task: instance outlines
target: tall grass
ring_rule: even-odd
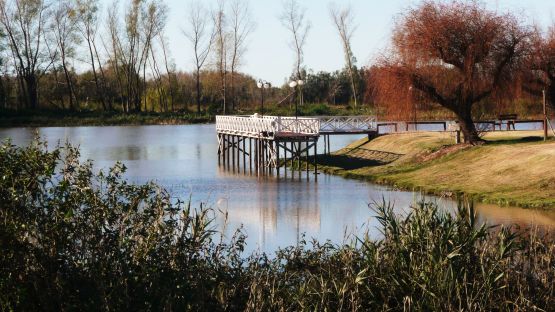
[[[90,310],[299,311],[328,311],[421,310],[450,311],[551,310],[555,305],[555,239],[537,231],[524,235],[507,228],[491,228],[477,223],[477,216],[471,205],[461,203],[456,214],[441,212],[435,204],[421,202],[405,217],[394,215],[392,206],[386,202],[372,205],[384,237],[378,240],[362,237],[344,245],[303,241],[297,246],[280,249],[272,258],[262,253],[244,254],[245,236],[239,229],[233,237],[226,238],[215,230],[213,210],[203,207],[194,210],[186,201],[173,200],[165,190],[152,183],[141,185],[128,184],[123,177],[125,165],[117,164],[107,172],[93,173],[91,162],[79,162],[79,150],[69,146],[48,152],[44,143],[37,142],[26,148],[20,148],[5,142],[0,148],[0,308],[4,311],[47,310]]]

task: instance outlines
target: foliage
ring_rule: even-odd
[[[386,203],[370,205],[379,219],[383,239],[360,238],[348,245],[300,241],[299,246],[280,249],[272,259],[263,254],[243,255],[245,238],[240,230],[230,239],[213,230],[213,210],[202,207],[195,209],[181,200],[173,200],[167,192],[154,184],[132,185],[123,180],[125,165],[117,164],[107,172],[94,173],[91,161],[80,162],[78,149],[68,146],[47,151],[46,144],[38,141],[23,149],[6,142],[0,148],[0,247],[0,309],[5,310],[254,310],[279,310],[286,311],[309,310],[485,310],[489,311],[547,309],[555,305],[555,245],[553,239],[534,235],[523,237],[506,228],[494,229],[479,225],[473,206],[463,205],[453,214],[440,211],[434,203],[419,203],[404,217],[395,215],[392,206]]]
[[[476,1],[451,1],[447,2],[431,0],[422,3],[403,14],[395,27],[392,42],[393,47],[391,53],[382,60],[383,74],[378,90],[384,102],[400,98],[411,101],[418,97],[425,101],[436,103],[453,112],[456,116],[466,143],[476,143],[480,141],[473,122],[472,108],[484,100],[496,96],[510,97],[509,87],[523,67],[530,52],[531,31],[520,19],[511,14],[503,14],[487,9],[483,3]]]

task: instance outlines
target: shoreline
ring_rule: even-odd
[[[58,115],[54,113],[46,111],[41,113],[23,114],[5,114],[0,116],[0,128],[33,127],[64,127],[99,126],[130,126],[153,125],[180,125],[210,123],[214,121],[214,116],[206,115],[200,115],[189,113],[180,113],[176,112],[168,113],[131,113],[127,114],[119,113],[75,112],[69,112],[63,115]]]
[[[555,208],[555,172],[549,169],[555,162],[555,140],[544,142],[539,137],[540,131],[524,131],[506,132],[491,132],[484,138],[489,142],[482,146],[455,145],[448,133],[426,132],[385,135],[371,141],[363,139],[329,155],[318,155],[318,167],[322,172],[339,176],[393,187],[401,190],[418,191],[431,195],[453,198],[459,196],[466,196],[481,203],[550,210]]]

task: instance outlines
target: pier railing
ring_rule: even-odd
[[[321,120],[320,131],[322,133],[340,133],[363,132],[373,130],[377,130],[376,119],[374,116],[318,116],[317,118]]]
[[[276,137],[282,135],[318,135],[320,130],[320,120],[317,118],[298,117],[264,116],[251,115],[253,116],[216,116],[216,129],[218,133],[222,133],[255,137],[262,136]]]

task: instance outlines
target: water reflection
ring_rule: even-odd
[[[367,203],[384,200],[395,202],[398,214],[408,213],[404,209],[421,198],[420,194],[392,189],[387,187],[320,174],[317,182],[313,179],[292,179],[289,171],[287,179],[272,177],[259,177],[223,170],[217,163],[217,145],[214,125],[191,125],[186,126],[93,127],[55,128],[24,128],[0,129],[0,139],[11,138],[15,144],[24,145],[31,141],[36,131],[53,146],[58,142],[63,143],[67,141],[80,146],[82,159],[93,159],[97,170],[108,168],[116,161],[123,161],[128,168],[126,177],[134,182],[155,181],[169,189],[175,197],[186,198],[191,197],[193,207],[198,207],[201,202],[220,210],[229,212],[229,219],[225,231],[227,235],[232,235],[235,229],[243,225],[248,237],[248,250],[261,249],[265,251],[272,251],[279,247],[296,244],[303,233],[309,238],[314,237],[321,241],[328,240],[341,244],[347,234],[360,234],[360,228],[368,228],[372,237],[379,237],[378,224]],[[555,226],[555,212],[540,211],[484,205],[477,205],[481,220],[486,220],[491,223],[550,226]],[[331,139],[332,150],[341,148],[362,136],[338,136]],[[433,197],[431,198],[447,211],[453,212],[456,204],[448,199]],[[217,221],[219,228],[224,229],[223,216],[219,215]]]

